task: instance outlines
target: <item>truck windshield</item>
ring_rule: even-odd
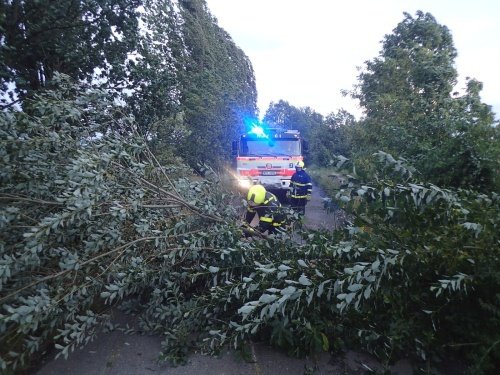
[[[240,143],[240,156],[297,156],[301,155],[300,143],[299,139],[242,139]]]

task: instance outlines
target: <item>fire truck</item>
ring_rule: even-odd
[[[303,156],[307,146],[306,142],[302,139],[299,130],[288,130],[276,128],[264,128],[260,126],[254,126],[251,130],[240,135],[239,139],[232,144],[232,151],[236,173],[236,177],[240,188],[247,189],[254,184],[260,184],[266,187],[266,189],[278,193],[285,193],[289,188],[291,176],[295,173],[295,166],[298,161],[303,160]]]

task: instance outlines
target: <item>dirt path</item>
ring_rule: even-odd
[[[341,211],[327,211],[325,208],[325,203],[328,198],[323,190],[318,186],[314,184],[311,200],[306,206],[305,223],[306,228],[317,230],[333,230],[339,227],[342,223],[343,216]]]

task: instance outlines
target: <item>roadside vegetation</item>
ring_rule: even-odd
[[[138,315],[142,330],[164,336],[160,358],[181,365],[194,348],[215,354],[225,345],[243,349],[249,340],[265,340],[298,356],[321,350],[365,349],[387,363],[408,356],[421,373],[433,373],[443,358],[462,358],[471,374],[496,374],[500,360],[499,157],[498,126],[490,107],[480,101],[481,83],[470,78],[462,95],[452,92],[457,74],[453,65],[456,54],[450,32],[427,13],[408,14],[383,41],[380,55],[368,62],[352,92],[366,112],[360,121],[342,109],[324,118],[309,108],[296,108],[283,100],[271,105],[264,118],[267,123],[301,130],[309,140],[312,176],[325,188],[334,204],[349,212],[350,223],[335,232],[308,231],[284,232],[272,238],[245,238],[239,225],[240,210],[238,198],[218,174],[230,156],[230,139],[242,129],[246,115],[256,115],[254,78],[250,62],[206,10],[205,1],[127,1],[98,3],[88,0],[75,14],[66,12],[70,1],[39,9],[27,2],[5,2],[0,28],[7,35],[1,46],[2,111],[0,115],[0,343],[0,367],[4,373],[19,373],[52,347],[65,357],[110,326],[110,311],[115,307]],[[113,55],[91,54],[84,65],[73,63],[85,53],[77,49],[90,41]],[[75,44],[70,50],[56,44],[62,37]],[[51,60],[41,52],[50,46],[58,56]],[[138,32],[139,21],[147,24],[151,32]],[[110,37],[111,30],[122,32],[123,39]],[[47,30],[26,36],[20,30]],[[31,55],[19,48],[30,41]],[[69,16],[90,21],[79,26]],[[95,68],[99,68],[103,79],[95,80]],[[148,11],[136,11],[140,4]]]

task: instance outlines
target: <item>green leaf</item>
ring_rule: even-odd
[[[281,294],[285,296],[286,295],[290,295],[296,292],[297,289],[293,286],[289,286],[281,290]]]
[[[329,341],[326,335],[322,332],[321,331],[322,343],[322,348],[326,353],[329,349]]]
[[[277,298],[277,296],[273,294],[273,295],[268,294],[264,294],[260,296],[259,301],[267,304],[272,302],[276,300]]]
[[[361,289],[364,286],[361,284],[353,284],[348,286],[348,290],[352,292],[355,292]]]
[[[312,283],[306,275],[302,274],[299,278],[298,282],[302,285],[307,286],[312,285]]]
[[[213,273],[217,273],[219,271],[219,267],[211,266],[209,268],[209,272]]]
[[[356,293],[350,293],[346,295],[345,298],[346,303],[349,304],[353,299],[356,295]]]
[[[243,306],[238,309],[238,314],[243,315],[247,315],[251,313],[255,308],[255,306],[247,305]]]

